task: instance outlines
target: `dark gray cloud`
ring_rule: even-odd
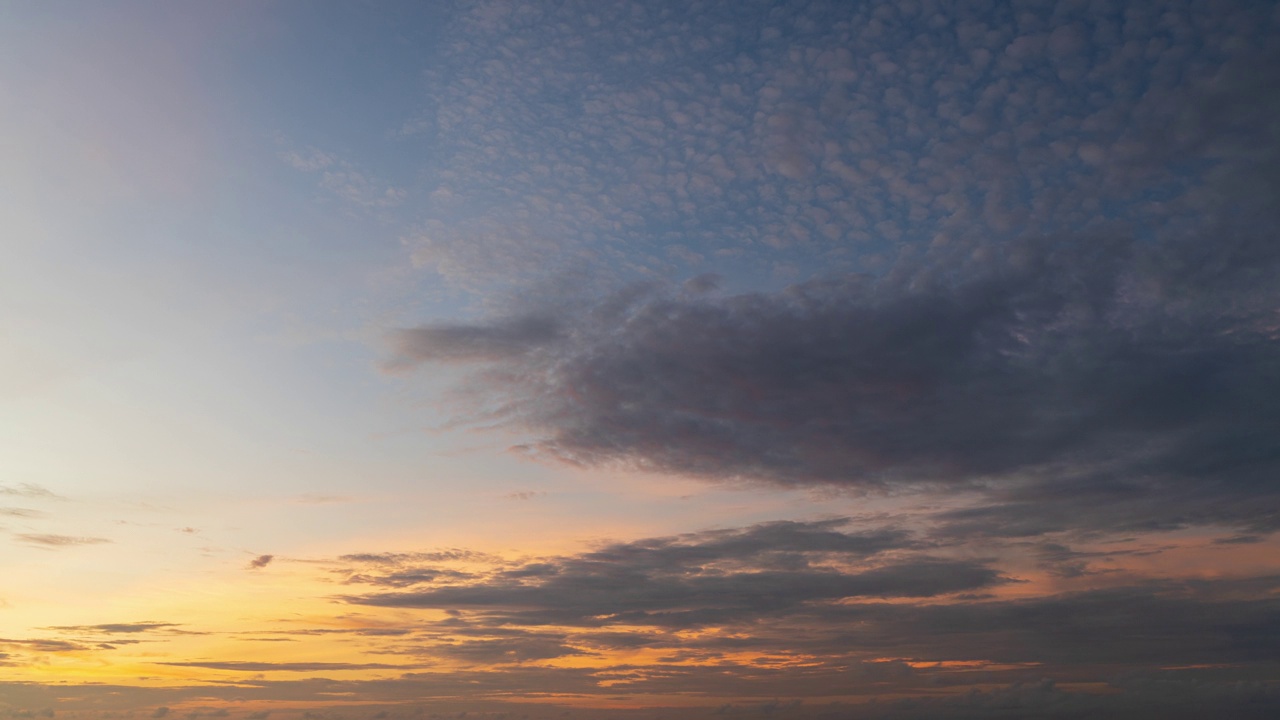
[[[511,420],[543,434],[533,449],[583,466],[616,463],[713,479],[752,479],[787,485],[829,484],[873,489],[910,482],[953,486],[998,481],[1002,492],[989,514],[1009,513],[1046,528],[1083,521],[1111,527],[1166,527],[1219,522],[1273,528],[1278,520],[1274,478],[1280,467],[1280,406],[1260,400],[1280,394],[1280,342],[1275,314],[1280,289],[1280,247],[1266,228],[1236,228],[1214,241],[1157,243],[1101,238],[1039,241],[1003,248],[1001,257],[964,270],[907,260],[885,278],[847,277],[805,282],[782,292],[707,298],[648,290],[616,296],[563,318],[564,335],[526,355],[494,357],[478,383],[500,399]],[[1069,503],[1102,508],[1080,517]],[[1058,519],[1026,510],[1057,506]]]
[[[713,716],[821,720],[1016,718],[1161,720],[1224,717],[1258,720],[1271,718],[1280,706],[1280,686],[1272,676],[1237,670],[1234,679],[1211,669],[1131,673],[1098,680],[1092,691],[1030,671],[1016,680],[999,673],[914,668],[900,662],[849,663],[842,669],[751,668],[729,662],[719,667],[661,665],[616,667],[606,671],[538,666],[506,666],[499,670],[460,670],[414,673],[387,680],[252,680],[225,686],[142,688],[106,684],[84,685],[0,683],[0,692],[15,707],[45,707],[56,702],[60,712],[76,712],[85,717],[114,717],[121,710],[152,710],[159,704],[225,702],[234,716],[250,720],[257,714],[238,710],[238,704],[261,700],[285,703],[313,701],[317,697],[359,697],[361,705],[344,705],[340,716],[361,718],[414,717],[425,702],[435,717],[466,717],[591,718],[628,719],[653,717],[654,708],[588,708],[560,705],[547,696],[537,703],[523,703],[512,696],[543,694],[550,688],[579,695],[601,693],[600,683],[623,681],[626,690],[603,690],[611,705],[626,697],[641,701],[678,694],[693,707],[663,707],[661,713],[675,720]],[[915,697],[893,700],[871,700],[867,693],[905,691]],[[726,704],[718,699],[732,692],[736,701]],[[311,712],[309,717],[338,717],[329,713]],[[13,717],[39,717],[15,713]]]
[[[1207,682],[1170,677],[1117,680],[1103,695],[1064,689],[1048,678],[991,689],[977,690],[959,697],[928,698],[922,697],[881,704],[874,715],[863,715],[854,711],[852,717],[874,717],[889,720],[931,720],[936,717],[951,720],[975,720],[991,718],[1044,718],[1058,720],[1196,720],[1209,717],[1229,717],[1244,720],[1263,720],[1280,711],[1280,688],[1270,682]]]
[[[587,654],[584,650],[568,645],[562,637],[535,637],[517,638],[505,637],[497,638],[434,643],[428,648],[423,648],[424,654],[449,658],[454,660],[483,665],[521,663]]]
[[[1077,668],[1091,673],[1102,667],[1133,666],[1157,667],[1228,664],[1272,663],[1280,658],[1280,605],[1272,593],[1280,586],[1280,578],[1272,577],[1242,581],[1194,582],[1154,581],[1137,585],[1020,600],[916,606],[882,604],[846,607],[827,616],[832,625],[840,612],[852,629],[831,640],[832,645],[844,642],[863,649],[889,651],[898,656],[926,660],[980,655],[987,660],[1012,663],[1033,662],[1060,669]]]
[[[377,663],[308,662],[268,662],[246,661],[187,661],[185,662],[158,662],[154,664],[181,667],[191,667],[242,672],[301,672],[305,673],[331,671],[365,670],[372,669],[406,670],[418,667],[411,665],[396,665]]]
[[[861,572],[848,573],[825,569],[748,571],[722,574],[637,572],[631,569],[588,572],[574,566],[533,584],[513,580],[390,593],[376,593],[347,597],[348,602],[384,607],[423,608],[454,608],[484,611],[488,616],[526,624],[582,624],[592,626],[620,623],[689,626],[724,623],[771,612],[785,612],[807,602],[832,601],[855,597],[931,597],[994,586],[1002,581],[1000,573],[981,563],[930,558],[902,562]]]
[[[845,532],[846,519],[827,521],[766,523],[743,529],[706,532],[612,544],[579,555],[538,559],[513,566],[501,566],[484,575],[474,575],[463,582],[434,583],[441,578],[430,568],[384,571],[352,570],[348,582],[407,587],[406,577],[421,577],[410,590],[347,596],[348,603],[386,607],[433,608],[476,611],[498,624],[605,626],[613,623],[681,627],[740,621],[766,614],[787,613],[808,603],[832,602],[846,598],[931,597],[992,587],[1006,580],[984,562],[933,557],[916,553],[901,554],[917,545],[905,531]],[[877,557],[893,551],[892,557]]]
[[[888,687],[910,694],[941,689],[1054,679],[1063,683],[1109,683],[1136,692],[1138,676],[1159,677],[1169,683],[1198,673],[1200,685],[1227,678],[1237,682],[1254,677],[1275,688],[1274,663],[1280,660],[1280,609],[1275,596],[1280,580],[1273,577],[1236,581],[1155,581],[1106,589],[1022,599],[915,604],[875,602],[797,605],[781,611],[761,604],[754,613],[719,618],[720,632],[685,634],[661,627],[637,628],[626,615],[615,618],[627,631],[603,631],[527,630],[512,626],[528,617],[467,612],[474,621],[432,628],[430,632],[453,635],[445,644],[397,647],[396,652],[443,655],[459,660],[510,665],[545,658],[645,647],[667,650],[666,657],[640,665],[607,665],[589,673],[595,682],[607,682],[610,691],[660,696],[693,692],[710,696],[818,698],[883,693]],[[580,680],[572,673],[543,667],[547,686],[570,687]],[[762,658],[754,664],[741,661],[743,654]]]

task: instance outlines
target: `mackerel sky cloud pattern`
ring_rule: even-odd
[[[1269,132],[1264,108],[1276,102],[1268,76],[1264,28],[1273,20],[1258,3],[1213,9],[1198,3],[1044,3],[1015,9],[995,3],[954,8],[924,3],[697,5],[594,3],[553,9],[537,5],[480,5],[469,15],[440,72],[428,75],[436,111],[423,122],[424,134],[453,153],[441,163],[422,233],[411,240],[423,262],[463,282],[510,277],[522,266],[565,266],[613,267],[626,276],[648,277],[742,265],[790,279],[821,269],[882,272],[907,247],[953,262],[1015,237],[1139,228],[1147,237],[1192,232],[1207,220],[1202,203],[1224,203],[1205,185],[1227,165],[1268,172],[1251,150]]]

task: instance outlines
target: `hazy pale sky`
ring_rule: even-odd
[[[26,2],[0,2],[0,675],[0,718],[201,718],[316,720],[451,717],[1089,718],[1280,717],[1280,169],[1280,12],[1274,2],[1235,0],[820,1]]]

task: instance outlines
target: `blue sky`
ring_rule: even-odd
[[[1,717],[144,715],[396,717],[442,714],[920,717],[1272,716],[1276,707],[1276,596],[1278,332],[1277,11],[1272,2],[1116,2],[512,2],[9,3],[0,15],[0,567]]]

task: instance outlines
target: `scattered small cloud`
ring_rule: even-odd
[[[48,513],[42,511],[24,508],[10,507],[0,507],[0,516],[30,519],[39,519],[48,517]]]
[[[408,191],[373,176],[358,168],[352,163],[337,156],[312,148],[306,150],[282,152],[278,155],[284,163],[297,170],[318,175],[318,183],[321,188],[354,205],[368,209],[384,209],[399,206],[408,196]]]
[[[506,494],[503,497],[511,500],[526,501],[545,496],[548,494],[544,491],[514,491]]]
[[[271,563],[274,559],[274,555],[268,554],[264,554],[258,556],[250,561],[247,566],[248,569],[260,569],[265,567]]]

